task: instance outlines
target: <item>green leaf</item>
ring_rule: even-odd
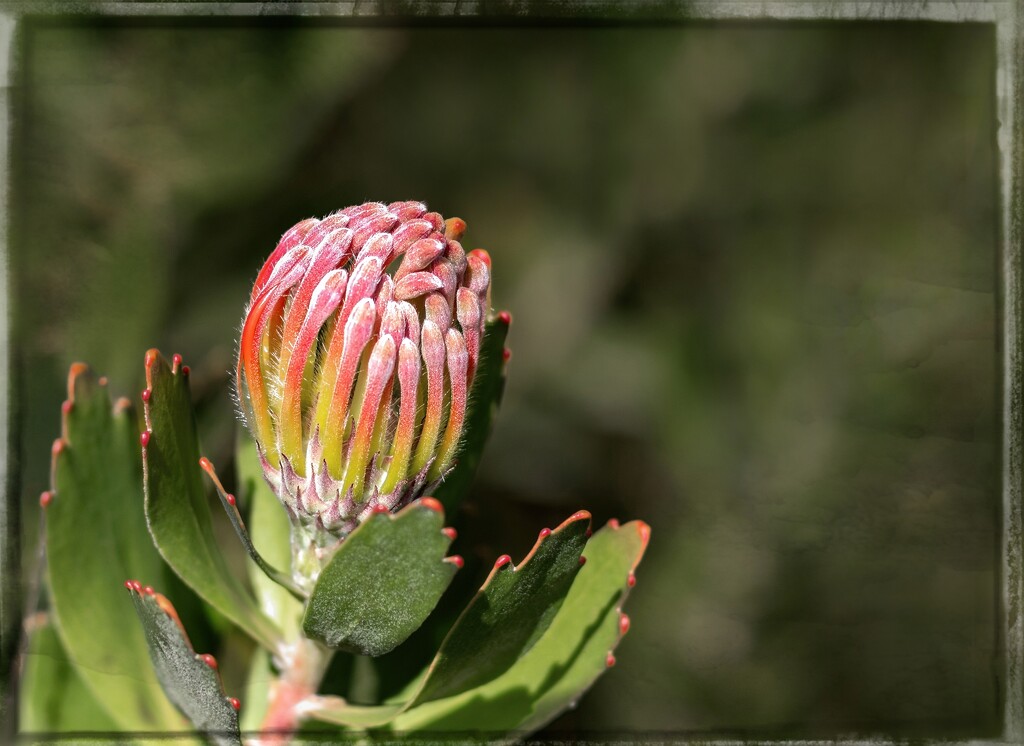
[[[460,565],[444,559],[452,539],[443,532],[444,514],[440,504],[431,498],[423,498],[412,503],[394,515],[384,512],[373,513],[348,535],[320,574],[308,602],[303,618],[303,629],[306,635],[331,647],[378,657],[395,648],[419,627],[434,608]]]
[[[506,381],[507,364],[504,358],[504,347],[510,324],[500,317],[487,323],[478,363],[469,399],[469,410],[467,414],[461,448],[456,458],[456,464],[433,493],[449,514],[453,515],[465,497],[473,481],[503,395]]]
[[[425,676],[411,689],[412,693],[407,702],[369,707],[354,706],[337,697],[324,698],[308,713],[313,717],[329,722],[367,728],[383,726],[411,707],[428,701],[452,696],[481,685],[503,674],[531,649],[549,627],[581,568],[580,558],[589,535],[590,513],[579,511],[553,531],[544,531],[529,554],[518,566],[514,566],[506,555],[499,559],[483,586],[460,616],[446,637]]]
[[[580,558],[590,532],[590,513],[579,511],[546,536],[542,534],[529,554],[517,567],[506,556],[500,558],[481,589],[459,618],[441,646],[416,701],[421,702],[453,695],[479,685],[500,675],[532,647],[551,623],[581,568]]]
[[[118,726],[94,697],[81,678],[63,648],[54,628],[48,624],[44,624],[31,631],[23,676],[19,692],[19,725],[21,732],[49,733],[75,731],[84,732],[110,732],[118,730]]]
[[[238,703],[225,695],[215,661],[211,656],[201,656],[196,653],[171,603],[162,595],[148,587],[143,588],[136,582],[128,582],[126,586],[133,602],[148,644],[153,667],[168,697],[189,719],[197,729],[225,746],[241,746],[239,731]]]
[[[363,729],[378,728],[388,723],[405,710],[408,706],[403,704],[370,706],[356,705],[349,703],[341,697],[331,696],[322,696],[317,698],[314,708],[308,710],[309,716],[317,720],[350,728]]]
[[[271,686],[276,677],[272,668],[270,655],[265,650],[256,647],[250,661],[245,692],[243,700],[246,704],[245,708],[241,710],[240,727],[243,732],[255,731],[259,729],[269,706],[269,697]]]
[[[240,541],[254,563],[264,574],[268,578],[289,592],[296,600],[305,601],[307,596],[296,584],[289,574],[277,569],[260,554],[252,542],[238,506],[236,497],[227,493],[220,481],[212,462],[205,457],[200,459],[200,466],[207,473],[213,484],[226,514]]]
[[[521,735],[539,729],[578,699],[614,661],[613,652],[627,630],[630,621],[620,611],[630,591],[630,579],[646,548],[650,532],[646,524],[636,521],[620,527],[613,521],[596,533],[586,547],[587,564],[577,578],[552,624],[538,643],[503,675],[483,685],[453,697],[426,703],[410,710],[396,718],[389,727],[397,731],[514,731]]]
[[[164,558],[180,577],[205,600],[272,652],[279,645],[280,633],[271,621],[260,612],[252,596],[230,572],[215,540],[199,460],[200,456],[187,374],[177,359],[172,369],[155,349],[146,353],[147,402],[145,407],[148,441],[144,449],[146,516],[153,539]]]
[[[140,629],[124,623],[132,607],[120,589],[125,577],[141,575],[162,579],[167,571],[148,538],[141,503],[141,478],[137,421],[129,401],[123,398],[113,407],[106,389],[83,364],[74,364],[69,375],[69,397],[63,420],[63,434],[53,447],[52,491],[44,495],[48,582],[57,630],[70,659],[74,662],[83,681],[119,726],[130,731],[180,728],[182,721],[164,696],[152,671],[144,664],[146,644]]]
[[[291,526],[285,509],[265,481],[256,444],[245,429],[239,431],[236,454],[237,480],[243,495],[243,505],[247,505],[251,540],[267,562],[277,567],[290,569],[292,560],[290,532]],[[264,613],[278,624],[287,639],[297,637],[303,606],[290,592],[269,578],[255,565],[249,564],[249,576],[259,604]]]

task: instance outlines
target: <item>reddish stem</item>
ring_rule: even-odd
[[[280,677],[271,684],[268,708],[260,727],[266,734],[262,734],[259,743],[263,745],[283,746],[290,743],[300,725],[299,703],[316,693],[331,656],[311,640],[297,640],[285,653]]]

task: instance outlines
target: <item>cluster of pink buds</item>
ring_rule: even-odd
[[[305,219],[286,232],[256,278],[242,330],[235,378],[245,419],[257,442],[267,480],[294,517],[304,524],[343,536],[374,510],[396,510],[445,476],[457,453],[490,303],[490,258],[481,248],[466,253],[459,242],[466,225],[460,218],[446,220],[417,201],[387,204],[369,203],[344,209],[321,220]]]

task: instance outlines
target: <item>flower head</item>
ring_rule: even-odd
[[[258,444],[266,479],[296,519],[344,535],[379,505],[393,511],[419,495],[451,469],[459,444],[489,305],[490,259],[484,250],[464,251],[459,241],[466,224],[456,217],[446,221],[419,202],[372,203],[346,208],[321,220],[305,219],[286,232],[258,274],[243,323],[235,381],[246,421]]]

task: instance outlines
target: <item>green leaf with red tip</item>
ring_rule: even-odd
[[[240,428],[236,451],[237,480],[242,494],[243,505],[247,506],[251,540],[267,562],[277,567],[290,569],[292,560],[291,549],[291,527],[285,508],[265,481],[256,444],[245,428]],[[249,577],[260,607],[282,630],[287,639],[297,636],[303,606],[290,592],[271,579],[255,564],[248,564]]]
[[[609,668],[608,659],[628,629],[628,618],[623,622],[622,607],[630,591],[629,579],[645,552],[650,532],[645,523],[635,521],[625,525],[609,524],[596,533],[588,543],[584,555],[588,559],[553,622],[536,645],[500,677],[454,697],[425,703],[397,717],[388,726],[398,731],[479,731],[528,733],[541,728],[578,699]]]
[[[386,725],[404,712],[414,713],[422,703],[453,696],[480,686],[503,675],[537,643],[551,624],[582,567],[580,558],[586,544],[590,525],[590,514],[582,510],[538,542],[518,567],[509,562],[498,564],[449,632],[425,675],[413,686],[406,702],[372,707],[353,706],[338,698],[323,698],[319,706],[309,710],[310,717],[343,725],[371,728]]]
[[[383,655],[396,647],[419,627],[434,608],[457,570],[457,565],[444,559],[451,540],[443,531],[444,514],[439,503],[430,497],[413,502],[394,515],[384,512],[372,514],[347,536],[319,576],[303,616],[303,629],[306,635],[331,647],[373,656]]]
[[[466,495],[473,481],[503,395],[506,381],[507,362],[504,357],[505,342],[509,329],[509,324],[501,319],[496,319],[487,323],[484,337],[481,346],[478,368],[474,376],[461,445],[456,457],[456,464],[434,491],[434,495],[450,514],[454,514]]]
[[[138,627],[123,624],[132,611],[122,586],[125,578],[145,575],[162,581],[169,573],[147,535],[141,501],[142,488],[137,420],[129,402],[122,400],[113,406],[107,391],[85,365],[75,364],[69,375],[69,398],[63,420],[63,436],[54,446],[52,472],[52,492],[44,513],[49,594],[56,627],[64,647],[87,688],[122,730],[151,730],[181,727],[182,720],[164,696],[157,679],[145,661],[146,643]]]
[[[173,607],[165,597],[149,588],[140,591],[137,586],[128,590],[133,602],[148,644],[153,667],[168,697],[189,719],[197,729],[223,746],[241,746],[237,700],[233,701],[225,694],[214,659],[196,654]]]
[[[446,638],[415,701],[420,702],[451,696],[489,681],[503,673],[533,646],[551,623],[582,567],[580,559],[587,541],[591,520],[589,512],[579,511],[544,538],[540,538],[525,559],[516,567],[510,562],[501,566],[497,563],[481,589],[460,616]]]
[[[298,586],[290,575],[278,569],[261,555],[254,545],[241,514],[240,508],[235,497],[227,493],[219,479],[211,462],[205,458],[201,458],[200,465],[207,473],[213,483],[224,510],[239,540],[255,565],[263,572],[265,576],[288,591],[296,600],[305,601],[306,595]]]
[[[55,630],[50,624],[44,624],[31,631],[19,693],[19,728],[22,733],[95,732],[109,732],[117,730],[118,726],[94,697],[79,675],[62,646]]]
[[[252,596],[230,572],[213,534],[210,510],[199,461],[200,453],[187,375],[183,374],[178,363],[172,368],[156,350],[150,350],[146,356],[146,373],[149,395],[145,410],[149,439],[144,449],[146,516],[154,542],[166,561],[195,592],[265,647],[274,651],[280,639],[280,633],[272,622],[260,612]]]

